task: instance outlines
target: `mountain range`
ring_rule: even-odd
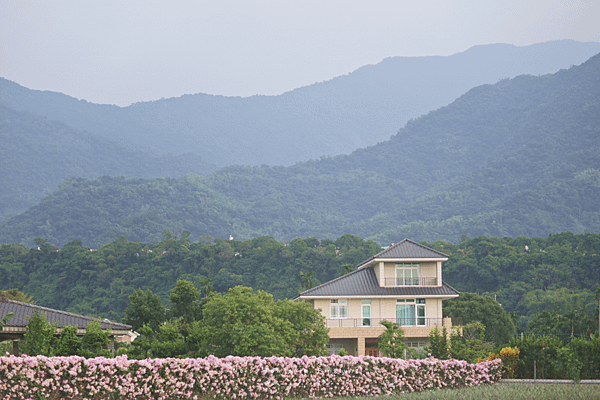
[[[449,104],[408,122],[388,140],[342,155],[297,163],[291,166],[228,166],[206,175],[189,174],[180,178],[128,178],[122,177],[74,178],[64,181],[56,191],[28,210],[4,221],[0,227],[0,242],[32,244],[34,238],[46,238],[58,246],[78,238],[87,246],[99,246],[122,235],[139,242],[158,242],[166,231],[177,233],[190,230],[192,237],[207,236],[242,239],[266,235],[282,240],[304,237],[334,238],[348,233],[388,244],[406,236],[416,240],[446,240],[456,242],[463,236],[541,236],[564,231],[581,232],[600,232],[600,54],[579,65],[541,76],[522,75],[475,87]]]
[[[0,137],[4,145],[0,147],[0,222],[26,210],[53,192],[64,179],[77,177],[94,178],[104,175],[147,178],[156,177],[180,177],[188,173],[206,175],[226,165],[291,165],[328,156],[343,154],[390,140],[408,120],[448,104],[473,87],[525,74],[537,75],[551,73],[583,62],[600,50],[600,44],[565,40],[520,47],[503,44],[479,46],[448,57],[391,57],[377,64],[365,66],[349,74],[276,96],[228,97],[199,94],[136,104],[126,107],[94,104],[59,93],[30,90],[0,77]]]
[[[229,165],[289,165],[325,156],[344,154],[387,140],[410,120],[450,103],[473,87],[524,74],[542,75],[580,64],[600,51],[600,44],[564,40],[519,47],[503,44],[477,46],[450,56],[408,57],[389,57],[375,65],[364,66],[346,75],[274,96],[231,97],[197,94],[134,104],[124,107],[89,103],[60,93],[29,90],[5,79],[0,79],[0,102],[18,111],[28,111],[110,140],[131,150],[178,155],[190,152],[203,158],[206,163],[221,167]]]

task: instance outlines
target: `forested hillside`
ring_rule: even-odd
[[[473,87],[524,74],[547,74],[581,63],[600,51],[599,43],[583,43],[565,40],[520,47],[502,44],[477,46],[452,56],[412,57],[390,57],[375,65],[365,66],[347,75],[291,91],[278,96],[229,97],[197,94],[134,104],[127,107],[94,104],[57,93],[30,90],[0,78],[0,101],[17,110],[26,110],[89,132],[135,150],[149,150],[157,154],[180,154],[191,152],[202,157],[207,162],[221,167],[228,165],[290,165],[322,156],[343,154],[387,140],[411,118],[415,118],[448,104]]]
[[[0,213],[0,221],[25,210],[53,192],[61,181],[68,177],[82,177],[95,178],[102,175],[117,175],[141,177],[179,177],[188,173],[203,175],[215,170],[214,166],[209,165],[202,161],[201,157],[189,153],[176,156],[170,155],[158,156],[143,152],[131,150],[98,136],[74,129],[60,122],[48,120],[35,114],[13,110],[0,103]]]
[[[344,155],[299,163],[291,167],[269,167],[229,166],[205,177],[190,175],[177,179],[129,179],[105,177],[97,179],[73,179],[63,182],[57,191],[29,210],[4,222],[0,227],[0,242],[31,245],[37,236],[59,246],[77,238],[87,246],[98,247],[123,235],[140,242],[157,242],[166,229],[176,233],[188,230],[193,238],[206,235],[227,238],[230,234],[241,240],[267,235],[279,240],[290,240],[297,237],[337,237],[346,233],[374,239],[381,244],[397,241],[397,237],[409,237],[415,240],[445,240],[457,242],[462,235],[476,236],[543,237],[555,232],[572,231],[576,233],[600,232],[600,60],[599,54],[580,66],[542,77],[524,76],[474,88],[449,105],[410,122],[388,141]]]
[[[206,236],[193,241],[186,232],[180,238],[169,234],[157,244],[132,242],[121,238],[96,249],[84,248],[79,240],[75,240],[58,249],[39,238],[34,248],[13,244],[0,246],[0,289],[16,288],[32,296],[39,305],[119,320],[122,316],[134,289],[149,289],[167,302],[169,292],[180,279],[194,282],[198,287],[209,278],[214,290],[222,292],[237,285],[249,286],[269,292],[279,299],[293,297],[303,289],[335,278],[381,250],[375,242],[344,234],[336,240],[310,238],[279,242],[270,237],[261,237],[246,241],[214,239]],[[600,234],[574,234],[567,232],[543,238],[527,238],[465,237],[457,244],[441,241],[425,244],[450,255],[443,269],[443,280],[459,290],[495,296],[507,311],[514,311],[521,316],[522,326],[539,312],[582,313],[595,318],[598,302],[594,300],[593,291],[600,286]]]

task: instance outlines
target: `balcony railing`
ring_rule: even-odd
[[[326,326],[329,328],[339,328],[374,327],[382,327],[381,321],[386,321],[399,323],[403,327],[420,327],[443,326],[443,318],[431,318],[415,317],[413,318],[353,318],[331,319],[326,319]]]
[[[437,277],[423,277],[419,278],[384,278],[385,287],[411,286],[438,286],[438,282]]]

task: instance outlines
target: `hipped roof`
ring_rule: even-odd
[[[448,296],[454,297],[460,295],[458,291],[445,283],[440,286],[414,286],[392,287],[381,287],[378,282],[373,268],[362,268],[311,289],[305,291],[300,293],[299,297],[306,297],[319,296],[328,297],[351,296]]]
[[[448,259],[448,255],[415,242],[408,239],[404,240],[393,245],[361,263],[357,266],[357,270],[313,288],[300,293],[297,297],[313,297],[372,296],[418,296],[455,297],[460,294],[457,290],[443,282],[441,286],[417,286],[383,287],[379,285],[373,266],[375,260],[383,260],[387,259],[394,260],[405,259],[426,261],[427,259],[432,260]]]

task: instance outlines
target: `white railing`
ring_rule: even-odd
[[[326,326],[329,328],[339,328],[372,327],[384,327],[380,322],[385,321],[399,323],[401,327],[420,327],[443,326],[443,318],[431,318],[415,317],[413,318],[350,318],[330,319],[326,319]]]
[[[385,286],[386,287],[412,286],[438,286],[438,282],[437,277],[423,277],[419,278],[384,278]]]

